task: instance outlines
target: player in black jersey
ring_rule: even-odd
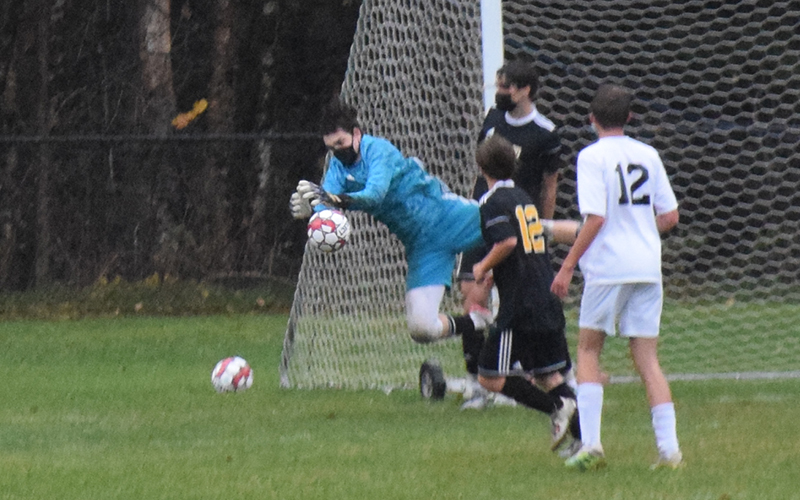
[[[513,144],[516,160],[516,168],[512,177],[517,185],[530,195],[542,218],[552,220],[555,208],[557,180],[562,163],[560,138],[555,132],[555,125],[538,111],[533,100],[538,88],[538,76],[534,66],[518,61],[510,61],[500,68],[496,75],[497,92],[494,106],[485,117],[478,139],[479,144],[492,135],[502,136]],[[463,297],[465,313],[488,315],[487,307],[491,286],[477,284],[472,275],[473,265],[486,255],[486,247],[479,247],[462,255],[458,278]],[[462,344],[467,372],[474,379],[477,374],[477,356],[480,351],[484,336],[482,331],[467,331],[462,336]],[[487,191],[486,180],[479,174],[473,190],[473,198],[477,200]],[[485,403],[485,398],[479,392],[475,398],[467,401],[461,408],[481,408]]]
[[[481,230],[489,251],[473,268],[474,277],[479,284],[491,274],[499,292],[499,309],[496,321],[489,329],[488,337],[483,344],[478,363],[478,381],[487,390],[501,393],[530,408],[549,414],[552,420],[552,447],[555,451],[568,436],[569,423],[576,411],[575,395],[561,373],[571,365],[565,333],[565,320],[561,300],[549,291],[554,275],[538,210],[528,193],[517,187],[511,178],[516,161],[512,143],[495,134],[478,146],[476,160],[487,183],[488,191],[480,198]]]
[[[495,106],[489,110],[484,120],[478,139],[479,144],[496,133],[511,142],[514,148],[517,161],[516,168],[512,178],[517,186],[526,191],[531,197],[535,205],[540,208],[540,216],[544,219],[552,219],[555,211],[557,181],[562,162],[562,147],[560,139],[555,130],[555,124],[539,112],[534,103],[534,97],[538,89],[538,76],[533,66],[517,61],[511,61],[497,71],[497,83],[498,91],[495,98]],[[479,175],[473,189],[473,199],[479,199],[487,190],[485,179]]]

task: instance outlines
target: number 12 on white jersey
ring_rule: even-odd
[[[619,163],[615,169],[618,175],[620,184],[621,195],[619,199],[619,205],[625,205],[629,204],[638,205],[650,205],[651,202],[649,194],[642,194],[641,189],[649,179],[649,172],[643,165],[631,164],[625,168]],[[628,185],[624,171],[627,170],[627,176],[631,178],[632,182]]]

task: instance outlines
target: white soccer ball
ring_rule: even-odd
[[[253,372],[246,360],[238,356],[224,358],[216,364],[211,374],[211,381],[217,393],[242,391],[251,387],[253,382]]]
[[[340,250],[348,241],[350,234],[350,225],[346,216],[338,210],[326,209],[314,214],[308,222],[307,231],[309,242],[313,247],[325,252],[334,252]]]

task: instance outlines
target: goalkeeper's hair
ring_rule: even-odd
[[[598,89],[590,105],[590,110],[598,124],[604,128],[616,128],[623,127],[627,122],[630,115],[631,107],[633,96],[632,92],[624,87],[614,84],[603,84]]]
[[[357,118],[357,112],[355,108],[347,104],[337,97],[332,100],[323,108],[319,125],[320,131],[323,136],[335,132],[339,129],[350,132],[355,128],[360,128]]]
[[[476,152],[476,162],[483,172],[490,177],[497,180],[505,180],[511,178],[515,170],[516,164],[516,155],[512,144],[506,139],[497,134],[494,134],[479,145]]]
[[[497,72],[497,77],[504,77],[506,82],[514,85],[519,88],[523,88],[530,85],[529,97],[532,101],[537,91],[539,84],[539,79],[537,71],[533,65],[520,60],[506,62]]]

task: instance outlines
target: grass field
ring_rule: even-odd
[[[423,401],[415,391],[396,391],[388,395],[380,391],[286,390],[278,388],[278,367],[286,316],[242,315],[176,318],[126,318],[54,322],[28,321],[0,323],[0,499],[494,499],[800,499],[800,420],[795,417],[800,406],[800,380],[673,382],[679,434],[687,465],[683,470],[650,472],[647,467],[655,457],[652,432],[640,384],[618,384],[607,387],[603,435],[609,466],[604,472],[583,474],[565,470],[561,461],[549,451],[549,420],[522,408],[495,408],[481,412],[459,412],[457,397],[450,395],[442,402]],[[252,390],[238,394],[215,394],[210,383],[210,371],[217,360],[238,353],[250,361],[256,377]]]

